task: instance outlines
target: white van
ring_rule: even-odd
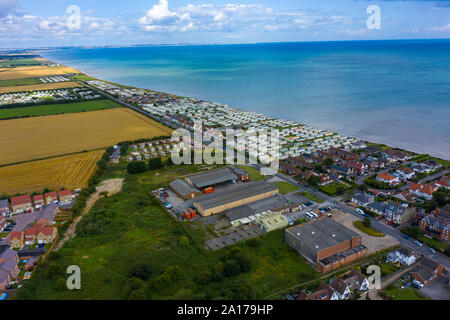
[[[365,215],[364,211],[359,208],[358,208],[354,211],[357,211],[355,212],[361,215]]]
[[[311,212],[306,212],[305,215],[306,219],[309,220],[313,220],[317,217]]]

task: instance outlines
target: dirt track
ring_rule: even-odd
[[[60,241],[55,248],[55,251],[59,250],[64,244],[64,243],[72,238],[76,235],[76,225],[80,222],[84,215],[86,215],[96,202],[96,201],[102,197],[101,194],[103,192],[107,192],[108,196],[115,194],[121,191],[123,183],[123,178],[116,178],[103,181],[96,189],[96,192],[92,194],[88,200],[87,199],[86,205],[80,216],[76,217],[71,224],[64,233],[64,234]]]

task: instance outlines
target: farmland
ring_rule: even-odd
[[[39,84],[23,85],[16,85],[12,86],[0,87],[0,94],[2,93],[17,92],[32,91],[43,90],[51,90],[55,89],[66,88],[80,87],[83,85],[81,85],[76,82],[58,82],[54,83]]]
[[[4,68],[0,68],[0,80],[6,80],[26,78],[33,77],[42,77],[56,75],[60,75],[70,73],[79,73],[79,71],[73,68],[62,66],[55,67],[41,66],[26,66],[28,67]]]
[[[47,158],[52,156],[63,155],[77,152],[103,148],[122,141],[166,135],[170,135],[170,129],[138,113],[126,108],[114,108],[114,109],[49,116],[7,120],[1,122],[0,131],[0,143],[3,149],[0,158],[0,165],[22,162]]]
[[[34,59],[16,59],[12,60],[5,60],[1,62],[0,63],[0,67],[5,67],[24,66],[39,65],[42,63]]]
[[[57,190],[64,187],[73,189],[81,187],[86,187],[90,177],[96,169],[96,163],[101,157],[104,151],[102,150],[88,152],[60,157],[8,166],[0,167],[0,193],[12,195],[19,193],[41,192],[46,187],[50,189]]]
[[[27,78],[14,79],[6,80],[0,80],[0,87],[19,86],[25,85],[40,84],[41,82],[38,77],[31,77]]]
[[[74,113],[99,110],[113,108],[117,108],[122,107],[114,102],[110,100],[97,100],[95,101],[87,101],[71,103],[57,104],[41,105],[28,107],[6,108],[0,108],[0,119],[7,119],[20,117],[37,116],[41,116]]]

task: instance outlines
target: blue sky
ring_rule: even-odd
[[[425,0],[380,0],[376,1],[364,0],[147,0],[89,0],[0,0],[0,47],[5,48],[28,47],[116,45],[186,43],[236,43],[297,41],[404,39],[450,38],[450,0],[433,1]],[[377,5],[380,9],[381,29],[368,29],[366,21],[370,15],[365,11],[369,5]],[[80,10],[80,20],[75,19],[67,10],[70,5],[77,5]]]

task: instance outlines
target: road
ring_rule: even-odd
[[[400,231],[373,218],[371,218],[371,224],[373,228],[398,240],[402,246],[408,247],[420,254],[428,257],[442,264],[446,268],[450,270],[450,258],[443,254],[438,252],[434,253],[431,253],[426,245],[420,246],[417,245],[410,240],[405,239]],[[315,191],[311,188],[299,185],[297,181],[290,177],[277,172],[276,176],[281,179],[296,186],[302,191],[308,192],[330,203],[335,207],[343,212],[353,215],[361,219],[361,216],[355,212],[355,209],[350,207],[327,195],[319,191]],[[259,164],[254,164],[253,167],[259,169],[263,166]]]

